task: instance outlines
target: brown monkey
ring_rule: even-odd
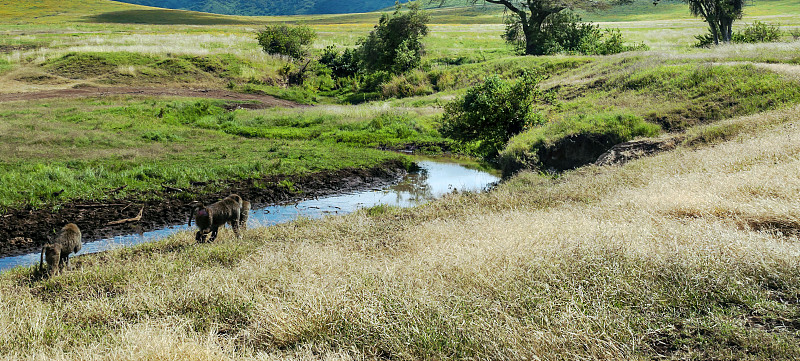
[[[189,216],[189,227],[191,224],[193,215],[199,229],[195,237],[197,242],[205,242],[206,235],[210,232],[211,236],[209,242],[213,242],[217,236],[218,228],[222,226],[226,223],[230,224],[236,236],[239,237],[239,232],[240,218],[242,206],[242,198],[236,194],[232,194],[222,200],[207,206],[195,201]]]
[[[243,200],[241,209],[240,214],[240,222],[239,226],[242,230],[246,230],[247,228],[247,223],[249,216],[249,212],[251,209],[251,203],[248,201]]]
[[[40,257],[40,271],[44,272],[44,263],[46,260],[48,267],[48,275],[52,276],[69,266],[69,254],[76,253],[82,248],[81,233],[78,227],[73,223],[69,223],[62,228],[52,240],[43,246]]]

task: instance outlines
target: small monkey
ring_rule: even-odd
[[[81,232],[75,223],[69,223],[64,226],[51,241],[43,246],[40,257],[40,270],[44,272],[44,261],[48,266],[48,275],[53,276],[69,266],[69,254],[76,253],[82,248]]]
[[[194,202],[189,217],[189,226],[191,226],[193,215],[199,229],[195,237],[197,242],[205,242],[206,234],[211,233],[211,237],[209,242],[213,242],[217,235],[219,227],[224,226],[227,222],[231,226],[236,236],[239,237],[239,233],[240,219],[242,207],[242,198],[236,194],[232,194],[222,200],[207,206],[199,202]]]

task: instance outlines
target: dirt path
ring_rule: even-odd
[[[192,89],[170,88],[124,87],[84,87],[76,88],[18,93],[10,93],[0,94],[0,102],[20,101],[59,98],[98,97],[124,95],[157,96],[192,97],[218,99],[237,101],[251,101],[257,103],[251,104],[244,104],[242,108],[254,109],[274,107],[299,107],[303,105],[290,101],[279,99],[272,96],[261,94],[246,94],[217,89]]]

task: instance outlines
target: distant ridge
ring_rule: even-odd
[[[353,13],[370,12],[394,6],[395,0],[296,0],[292,1],[282,0],[117,0],[121,2],[162,8],[187,10],[230,15],[248,15],[252,16],[275,15],[326,14]]]

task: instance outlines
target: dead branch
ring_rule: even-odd
[[[101,208],[110,207],[125,206],[130,204],[83,204],[81,205],[75,205],[76,208]]]
[[[136,217],[125,219],[110,222],[106,224],[107,226],[116,225],[132,222],[140,221],[142,217],[144,207],[142,207],[138,213]]]

